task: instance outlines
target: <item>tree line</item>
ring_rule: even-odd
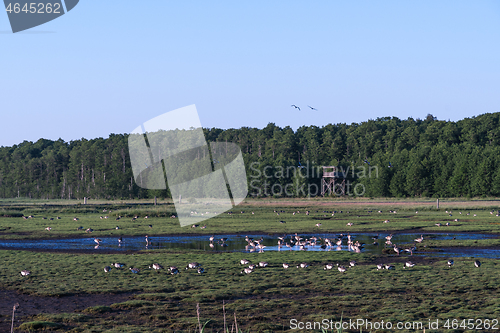
[[[271,123],[262,129],[244,127],[237,129],[203,129],[207,142],[236,143],[241,149],[247,172],[249,196],[297,196],[320,195],[322,166],[335,166],[345,174],[349,195],[360,195],[372,197],[461,197],[500,196],[500,113],[492,113],[456,121],[441,121],[430,115],[423,119],[387,117],[350,124],[329,124],[323,127],[303,126],[294,131],[289,126],[282,128]],[[100,199],[171,197],[168,189],[149,190],[139,187],[134,180],[128,148],[128,134],[111,134],[109,138],[83,139],[69,142],[41,139],[34,143],[27,141],[11,147],[0,147],[0,198],[24,197],[48,199],[81,199],[85,197]]]

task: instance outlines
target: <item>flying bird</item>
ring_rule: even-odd
[[[312,110],[317,110],[317,109],[313,107],[308,105],[308,107]]]
[[[389,161],[389,166],[387,167],[392,168],[393,166],[391,162],[390,162]]]
[[[293,107],[299,110],[300,111],[301,110],[300,107],[299,107],[295,105],[290,105]]]

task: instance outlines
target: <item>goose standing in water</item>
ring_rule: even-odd
[[[413,251],[416,251],[417,249],[416,245],[414,243],[413,246],[409,248],[404,249],[404,251],[410,253],[410,255],[413,255]]]

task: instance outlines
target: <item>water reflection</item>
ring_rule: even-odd
[[[345,251],[380,255],[385,248],[396,248],[406,254],[442,256],[473,256],[493,258],[500,257],[500,250],[465,248],[447,248],[440,252],[431,254],[414,251],[414,244],[430,239],[439,240],[472,240],[496,238],[496,235],[462,233],[418,234],[410,233],[394,234],[380,233],[376,234],[360,233],[353,233],[349,234],[308,234],[274,235],[275,236],[251,234],[245,236],[237,235],[189,236],[191,235],[120,237],[83,238],[38,240],[0,240],[0,249],[17,249],[94,250],[98,251],[105,250],[130,250],[134,251],[148,249],[177,249],[232,252],[237,251],[250,253],[254,252],[261,253],[267,251]]]

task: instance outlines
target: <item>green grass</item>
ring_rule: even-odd
[[[0,209],[0,238],[9,239],[28,239],[62,237],[86,237],[85,232],[76,230],[81,226],[85,229],[92,228],[95,236],[128,236],[139,235],[192,234],[196,233],[207,234],[260,232],[265,233],[280,233],[355,232],[400,231],[404,230],[420,232],[479,232],[500,233],[500,217],[495,216],[499,206],[494,206],[495,201],[469,201],[441,203],[441,207],[458,206],[453,212],[451,218],[446,211],[452,208],[435,209],[431,206],[422,206],[422,202],[398,201],[391,202],[349,201],[334,201],[326,202],[324,198],[319,200],[277,201],[277,206],[272,206],[266,201],[251,201],[236,208],[231,215],[226,213],[202,222],[207,225],[207,229],[181,227],[177,218],[169,218],[176,212],[172,203],[163,203],[157,206],[142,204],[121,203],[78,205],[20,205],[8,208],[8,213],[16,212],[26,215],[35,215],[33,219],[25,220],[21,217],[3,217]],[[43,229],[49,226],[53,229],[49,232]],[[62,219],[48,220],[58,216]],[[332,217],[333,210],[339,211]],[[388,212],[396,209],[396,214]],[[321,223],[321,227],[316,227],[316,223]],[[304,214],[308,209],[311,215]],[[101,216],[110,218],[101,220]],[[435,226],[439,222],[444,226]],[[74,216],[80,220],[73,221]],[[115,220],[119,216],[123,217],[119,220]],[[382,223],[387,219],[390,223]],[[278,223],[285,220],[286,224]],[[489,214],[494,209],[495,214]],[[450,222],[450,226],[443,225]],[[139,217],[133,220],[134,215]],[[348,222],[354,225],[347,226]],[[148,228],[153,224],[153,229]]]
[[[2,254],[3,264],[0,273],[0,288],[14,290],[39,297],[81,294],[135,293],[131,299],[120,303],[93,306],[76,313],[48,314],[20,317],[24,323],[19,329],[35,331],[35,325],[57,325],[44,328],[64,332],[199,332],[198,322],[206,325],[203,332],[222,332],[224,325],[222,306],[224,301],[228,332],[234,325],[234,314],[241,332],[290,332],[290,319],[313,322],[328,319],[334,321],[362,318],[374,321],[419,321],[457,319],[494,319],[500,316],[500,286],[498,282],[500,263],[497,259],[481,259],[482,266],[478,269],[473,266],[474,258],[454,258],[455,264],[450,270],[444,258],[426,258],[411,269],[403,269],[404,257],[394,256],[392,252],[378,256],[335,251],[325,252],[292,251],[255,253],[208,253],[201,251],[165,250],[143,251],[132,254],[72,254],[3,250]],[[79,226],[94,228],[93,236],[122,235],[257,232],[270,233],[317,232],[363,232],[413,230],[419,233],[436,232],[500,232],[500,217],[491,214],[492,202],[446,202],[451,206],[456,205],[450,218],[443,208],[439,211],[426,205],[426,201],[347,201],[329,202],[323,199],[308,201],[250,201],[229,214],[224,214],[206,221],[207,229],[182,228],[176,219],[165,217],[173,208],[172,204],[132,206],[127,203],[103,203],[87,205],[62,205],[57,202],[45,207],[24,202],[2,208],[35,215],[34,219],[0,217],[0,238],[41,238],[75,236],[89,237],[84,232],[75,230]],[[471,240],[437,240],[427,237],[423,244],[430,248],[448,246],[499,246],[499,239]],[[270,265],[247,275],[241,273],[243,267],[238,263],[242,257],[254,262],[267,261]],[[325,271],[322,266],[328,262],[344,264],[354,259],[360,264],[343,274],[335,270]],[[165,270],[158,273],[147,268],[156,261],[166,267],[173,265],[181,269],[180,275],[171,275]],[[200,276],[193,270],[185,270],[186,264],[193,261],[200,262],[207,271]],[[114,262],[126,263],[125,269],[105,273],[102,268]],[[283,261],[295,265],[305,261],[312,265],[308,269],[282,268]],[[131,218],[101,220],[98,216],[140,215],[139,219],[131,222]],[[395,271],[376,271],[377,262],[396,264]],[[33,273],[27,277],[21,277],[20,272],[25,268]],[[140,274],[131,274],[129,267],[141,268]],[[42,220],[42,216],[49,217],[61,216],[60,220]],[[333,216],[322,211],[344,211]],[[433,224],[451,222],[449,228]],[[44,231],[45,226],[52,226],[52,232]],[[197,303],[200,308],[200,318],[197,317]],[[273,210],[286,211],[278,215]],[[304,215],[306,210],[312,211],[309,216]],[[326,332],[338,332],[329,328]],[[397,210],[396,215],[388,210]]]
[[[76,293],[104,293],[137,292],[132,300],[111,305],[93,307],[83,311],[84,317],[70,317],[58,315],[34,316],[26,321],[51,321],[65,326],[64,330],[90,329],[100,331],[112,324],[116,328],[130,326],[163,328],[165,332],[172,330],[194,331],[197,325],[196,304],[201,304],[201,322],[212,321],[206,326],[220,332],[223,326],[221,311],[223,299],[229,317],[235,313],[243,330],[260,331],[287,331],[291,317],[313,322],[326,318],[338,321],[343,312],[343,318],[365,318],[373,320],[414,321],[429,318],[496,318],[500,313],[500,288],[497,277],[500,270],[500,263],[496,260],[483,259],[481,268],[475,269],[472,258],[456,258],[454,268],[448,268],[445,260],[431,259],[410,269],[403,269],[398,257],[388,256],[377,258],[367,255],[342,252],[271,252],[260,254],[226,253],[215,254],[193,253],[148,252],[131,255],[77,255],[42,253],[19,251],[2,251],[6,264],[0,275],[1,288],[13,289],[33,295],[62,295]],[[242,267],[238,263],[242,257],[255,262],[264,260],[269,262],[270,267],[259,269],[248,275],[241,274]],[[146,268],[153,262],[178,266],[182,270],[181,274],[172,276],[165,271],[158,273]],[[345,264],[353,259],[360,263],[343,274],[335,270],[323,271],[323,264],[329,262]],[[138,274],[133,274],[127,269],[104,272],[102,268],[115,260],[143,270]],[[182,268],[190,261],[198,261],[207,269],[207,274],[199,275],[193,270],[186,271]],[[376,271],[374,260],[396,264],[395,271]],[[305,269],[290,268],[286,271],[280,266],[284,262],[296,264],[305,261],[312,266]],[[32,270],[32,275],[21,279],[20,268]]]

